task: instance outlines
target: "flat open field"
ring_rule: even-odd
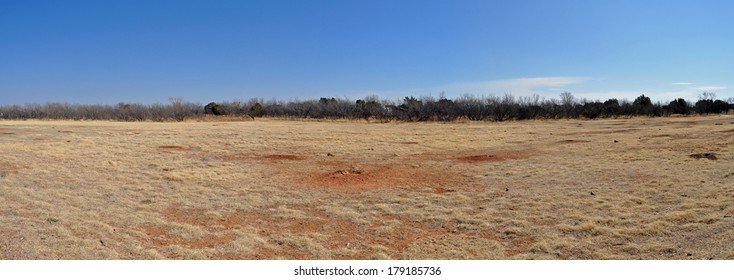
[[[734,117],[712,116],[704,117],[506,122],[424,123],[386,123],[262,120],[238,122],[130,123],[90,121],[0,121],[0,258],[5,259],[711,259],[734,259]]]

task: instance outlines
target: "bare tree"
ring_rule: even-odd
[[[574,105],[575,101],[574,102],[575,99],[572,93],[568,92],[564,92],[560,94],[561,103],[563,106],[570,107]]]
[[[707,92],[705,91],[700,94],[699,95],[699,100],[715,100],[716,98],[716,94],[713,92]]]

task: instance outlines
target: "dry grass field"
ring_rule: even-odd
[[[734,259],[734,116],[688,117],[505,122],[409,123],[370,123],[354,121],[305,121],[261,120],[236,122],[130,123],[94,121],[0,121],[0,259]]]

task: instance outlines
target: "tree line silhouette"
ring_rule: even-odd
[[[385,121],[452,121],[462,119],[481,121],[495,121],[541,119],[584,118],[589,119],[631,116],[648,116],[655,117],[673,114],[719,114],[734,109],[733,98],[726,101],[715,99],[715,94],[706,92],[701,94],[698,101],[694,103],[680,98],[665,104],[652,102],[648,96],[641,95],[631,102],[625,100],[609,99],[603,102],[599,101],[578,100],[569,92],[560,93],[559,99],[544,99],[537,95],[517,98],[509,94],[501,96],[485,96],[481,97],[466,95],[452,100],[442,96],[438,98],[429,97],[417,98],[410,96],[398,101],[392,100],[379,100],[377,96],[370,96],[356,101],[344,98],[321,98],[317,100],[293,101],[265,100],[256,98],[248,101],[212,102],[205,105],[183,101],[181,98],[169,98],[169,104],[157,104],[121,103],[114,105],[85,105],[62,103],[55,103],[0,106],[0,119],[61,119],[84,120],[151,121],[180,121],[212,115],[226,116],[289,118],[334,119],[363,119]]]

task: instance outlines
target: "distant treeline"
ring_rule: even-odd
[[[593,119],[626,116],[664,116],[672,114],[715,114],[724,113],[734,108],[732,101],[715,100],[713,93],[703,93],[697,102],[690,102],[683,99],[677,99],[667,104],[654,103],[643,94],[631,102],[625,100],[609,99],[603,102],[599,101],[577,100],[571,93],[563,92],[558,99],[544,99],[537,95],[517,98],[511,95],[480,97],[468,95],[455,99],[425,97],[421,98],[407,97],[400,101],[380,100],[375,96],[370,96],[364,99],[356,100],[337,98],[322,98],[318,100],[288,101],[253,99],[249,101],[237,101],[203,104],[185,102],[180,98],[170,98],[168,104],[155,104],[151,105],[123,103],[115,105],[85,105],[57,103],[0,106],[0,119],[62,119],[85,120],[150,121],[180,121],[199,118],[209,115],[224,115],[254,118],[264,117],[287,118],[338,119],[368,119],[384,121],[396,120],[405,121],[451,121],[461,119],[481,121],[487,120],[496,121],[538,119],[582,118]]]

